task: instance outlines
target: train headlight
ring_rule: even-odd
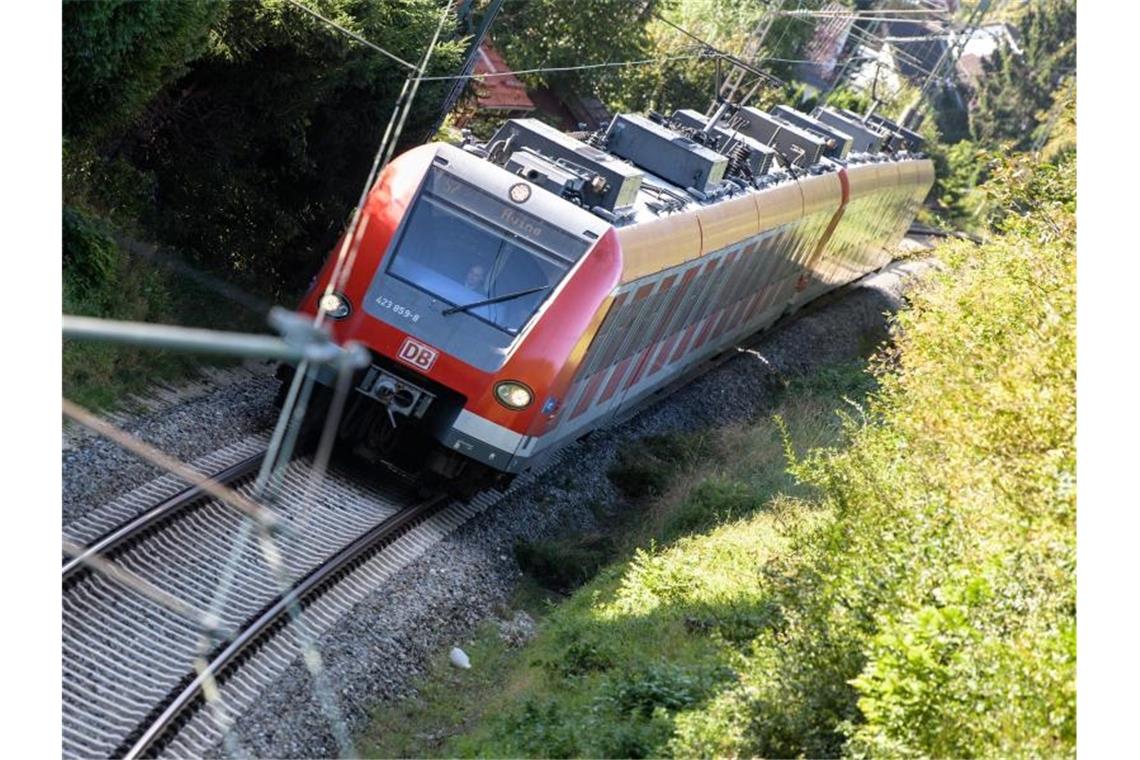
[[[320,307],[326,314],[330,318],[339,320],[348,316],[351,312],[351,305],[347,298],[342,294],[334,292],[324,295],[320,300]]]
[[[505,381],[497,384],[494,389],[497,400],[505,406],[513,410],[521,410],[530,405],[533,399],[533,394],[527,386],[514,381]]]

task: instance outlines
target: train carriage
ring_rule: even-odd
[[[916,155],[914,140],[882,139],[880,143],[906,146],[892,153],[857,154],[796,167],[795,140],[812,149],[826,148],[844,115],[810,135],[811,116],[774,138],[767,115],[763,135],[748,136],[748,118],[702,126],[690,111],[671,118],[620,116],[588,145],[531,119],[511,120],[485,145],[428,144],[404,153],[384,169],[368,196],[355,237],[350,275],[326,296],[335,261],[330,258],[301,305],[306,312],[326,311],[336,340],[361,342],[372,353],[372,365],[360,373],[342,424],[341,437],[396,468],[477,483],[534,469],[557,448],[629,413],[706,365],[706,360],[812,299],[886,264],[933,180],[931,161]],[[881,123],[856,125],[869,132],[890,130]]]

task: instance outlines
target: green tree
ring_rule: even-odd
[[[802,59],[804,47],[818,28],[813,20],[787,15],[773,17],[761,45],[748,62],[758,69],[782,81],[783,85],[766,81],[755,94],[750,104],[766,110],[777,103],[800,107],[808,96],[804,86],[797,82],[796,61]],[[741,3],[730,0],[705,0],[683,3],[667,17],[683,28],[692,32],[729,55],[742,55],[754,31],[766,14],[782,9],[785,4],[775,0],[762,4]],[[671,76],[661,76],[654,100],[669,109],[676,107],[703,107],[715,93],[715,58],[666,65],[664,72],[675,71]],[[673,38],[671,44],[675,47],[689,40],[682,33],[666,28]],[[724,62],[721,69],[726,75],[732,68],[732,63]],[[804,4],[808,7],[823,6],[821,2]],[[738,92],[736,99],[742,98],[747,92]]]
[[[671,22],[729,55],[743,55],[751,37],[762,17],[781,6],[771,2],[765,5],[735,2],[731,0],[694,0],[663,11],[662,15]],[[798,104],[805,92],[794,82],[794,60],[799,57],[804,44],[814,33],[815,25],[796,17],[780,16],[774,18],[759,50],[748,56],[755,67],[785,82],[783,86],[768,81],[756,92],[750,104],[767,109],[777,103]],[[716,95],[716,57],[671,61],[643,70],[641,79],[627,83],[627,91],[648,95],[648,105],[663,111],[691,107],[702,110]],[[701,47],[688,36],[667,23],[658,20],[651,28],[657,50],[673,52],[699,52]],[[733,68],[731,62],[723,61],[721,69],[726,76]],[[747,92],[739,92],[735,97],[740,100]]]
[[[657,54],[648,28],[655,15],[670,6],[674,0],[581,0],[571,3],[560,0],[529,0],[523,3],[505,4],[495,24],[495,40],[514,69],[571,67],[596,63],[651,58]],[[545,86],[558,93],[592,94],[598,90],[606,100],[620,92],[620,76],[608,68],[539,73],[525,76],[531,85]]]
[[[177,2],[136,2],[129,0],[101,0],[97,2],[63,0],[63,120],[65,136],[95,138],[130,122],[162,88],[183,73],[187,65],[206,50],[210,27],[226,15],[227,5],[221,0],[181,0]]]
[[[408,70],[281,0],[225,4],[222,12],[208,16],[209,46],[196,48],[196,58],[184,46],[160,45],[146,58],[148,75],[131,74],[139,83],[108,91],[108,108],[118,114],[105,133],[115,148],[86,159],[85,171],[71,173],[91,187],[90,205],[104,213],[130,208],[122,223],[141,226],[143,233],[200,265],[287,301],[304,286],[336,239],[359,192]],[[439,21],[444,5],[436,0],[390,0],[362,3],[357,0],[326,0],[310,3],[329,18],[409,61],[419,61]],[[83,23],[92,15],[103,19],[107,39],[139,42],[139,18],[152,19],[179,3],[127,3],[129,12],[107,13],[113,4],[83,4],[101,8],[65,17],[65,39],[90,36]],[[434,121],[447,83],[437,82],[422,85],[403,134],[403,145],[418,141]],[[454,73],[465,45],[455,37],[455,18],[449,19],[428,74]],[[65,89],[66,119],[80,119],[91,97],[77,84]],[[114,184],[102,181],[111,173],[134,179]],[[125,199],[133,187],[146,188],[146,197]],[[99,76],[113,79],[124,64]],[[146,28],[155,36],[162,27],[156,21]]]
[[[977,106],[971,120],[975,140],[990,145],[1011,140],[1019,148],[1024,149],[1032,143],[1035,131],[1040,125],[1038,114],[1050,106],[1055,91],[1063,78],[1076,69],[1076,8],[1072,0],[1045,0],[1029,5],[1018,24],[1021,54],[1005,46],[984,63],[977,95]]]

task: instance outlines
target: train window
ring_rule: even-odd
[[[517,334],[566,273],[569,263],[527,244],[521,239],[501,231],[464,211],[425,193],[414,206],[388,268],[389,274],[459,307],[499,298],[503,300],[462,310],[511,334]]]
[[[670,336],[680,330],[688,314],[693,308],[693,300],[686,297],[694,281],[698,279],[702,267],[707,265],[698,262],[684,271],[679,287],[678,306],[674,309],[668,324],[663,333],[666,336]]]

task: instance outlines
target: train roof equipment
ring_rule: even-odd
[[[748,136],[738,130],[732,130],[718,124],[708,132],[712,140],[711,147],[728,157],[730,162],[729,175],[739,174],[739,164],[746,164],[750,178],[756,178],[767,173],[772,166],[777,153],[775,149]],[[686,128],[698,131],[706,130],[709,119],[694,109],[678,109],[671,115],[672,122]]]
[[[727,157],[638,114],[620,114],[612,120],[604,138],[605,148],[616,155],[626,159],[701,199],[718,189],[728,167]]]
[[[913,153],[920,152],[925,144],[925,139],[917,133],[900,125],[889,118],[876,114],[871,114],[866,117],[866,121],[871,124],[894,133],[900,137],[905,145],[905,149]],[[844,114],[857,119],[863,118],[846,109],[841,109]],[[900,144],[897,149],[904,147]]]
[[[607,127],[580,139],[530,117],[506,121],[485,145],[466,144],[464,148],[619,227],[634,224],[696,206],[703,207],[752,188],[764,189],[795,177],[795,171],[825,172],[852,153],[855,160],[886,160],[887,154],[917,150],[923,139],[882,116],[862,116],[843,109],[819,107],[811,116],[779,105],[770,114],[753,107],[739,107],[731,117],[710,126],[710,118],[692,109],[678,109],[671,115],[618,114]]]
[[[618,216],[635,203],[645,173],[612,155],[593,147],[534,118],[509,119],[495,134],[487,144],[492,147],[501,144],[504,150],[529,149],[557,167],[546,173],[534,158],[520,159],[517,163],[547,175],[547,180],[542,183],[550,191],[562,196],[574,195],[574,190],[553,189],[550,176],[574,175],[577,179],[586,179],[579,198],[583,206],[592,210],[599,207],[605,211]]]
[[[841,161],[846,159],[852,146],[853,140],[852,136],[847,132],[829,125],[804,113],[783,105],[777,105],[771,111],[772,115],[798,126],[823,138],[827,144],[824,155],[830,158]]]
[[[774,147],[788,165],[800,168],[806,168],[819,162],[826,148],[826,143],[822,138],[784,120],[750,106],[738,109],[731,123],[743,133],[759,142]]]
[[[812,117],[825,124],[840,130],[850,135],[852,139],[851,153],[879,153],[888,135],[887,131],[868,122],[864,123],[861,118],[854,118],[827,106],[820,106],[812,111]]]

